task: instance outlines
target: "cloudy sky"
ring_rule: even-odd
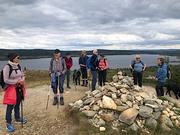
[[[30,49],[34,48],[47,49],[51,49],[58,48],[62,50],[74,50],[85,49],[89,50],[94,48],[107,49],[180,49],[180,0],[0,0],[0,48],[11,49]]]

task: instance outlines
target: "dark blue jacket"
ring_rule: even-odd
[[[98,56],[94,54],[92,55],[90,60],[92,60],[90,62],[92,66],[91,67],[91,71],[96,71],[98,67]]]
[[[80,57],[79,60],[79,64],[87,65],[85,64],[87,64],[88,56],[84,56],[86,57]],[[82,68],[86,68],[87,67],[79,66]]]
[[[156,78],[157,78],[159,82],[164,83],[166,82],[167,74],[167,66],[168,65],[164,64],[160,66],[158,66],[158,69],[156,73]]]

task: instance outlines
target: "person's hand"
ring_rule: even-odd
[[[49,76],[51,77],[51,72],[49,72]]]
[[[18,80],[18,82],[17,83],[21,85],[24,85],[24,81],[22,80]]]

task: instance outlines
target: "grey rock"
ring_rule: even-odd
[[[151,118],[147,119],[146,120],[145,125],[148,127],[156,128],[158,123],[157,122],[155,119]]]
[[[93,97],[97,98],[101,98],[103,95],[101,92],[97,94]]]
[[[117,75],[114,75],[113,78],[113,82],[115,83],[119,82],[117,81],[119,80]]]
[[[92,93],[93,97],[94,96],[99,93],[101,92],[98,90],[94,90]]]
[[[139,113],[140,116],[144,118],[147,118],[152,117],[153,109],[149,107],[145,106],[140,106]]]
[[[98,112],[94,111],[90,111],[86,110],[82,112],[88,117],[92,117]]]
[[[83,101],[81,100],[76,101],[73,105],[75,107],[79,108],[83,107]]]
[[[91,98],[89,98],[85,100],[83,104],[86,105],[88,105],[95,100],[94,99],[93,97]]]
[[[161,112],[153,112],[153,117],[156,121],[157,120],[160,118],[161,114]]]
[[[103,119],[99,119],[99,120],[96,124],[100,126],[104,126],[106,123]]]
[[[135,123],[133,124],[128,128],[133,131],[138,131],[139,128],[137,124]]]
[[[174,127],[172,122],[169,117],[168,117],[165,115],[161,115],[160,120],[161,123],[171,128]]]
[[[93,110],[95,111],[97,111],[101,108],[97,105],[93,105]]]

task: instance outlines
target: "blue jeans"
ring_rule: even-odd
[[[22,99],[22,94],[17,88],[16,90],[16,94],[17,98],[16,101],[16,105],[7,105],[6,112],[6,123],[7,123],[11,124],[12,118],[11,114],[12,115],[13,108],[14,110],[15,119],[17,120],[21,117],[20,114],[20,106]]]
[[[64,93],[64,85],[65,75],[64,74],[58,75],[56,74],[58,73],[52,73],[51,80],[51,87],[53,90],[54,94],[57,94],[58,92],[58,88],[59,90],[60,93]],[[58,81],[59,79],[59,83]]]
[[[92,77],[92,90],[93,92],[96,88],[97,76],[97,71],[91,71]]]

